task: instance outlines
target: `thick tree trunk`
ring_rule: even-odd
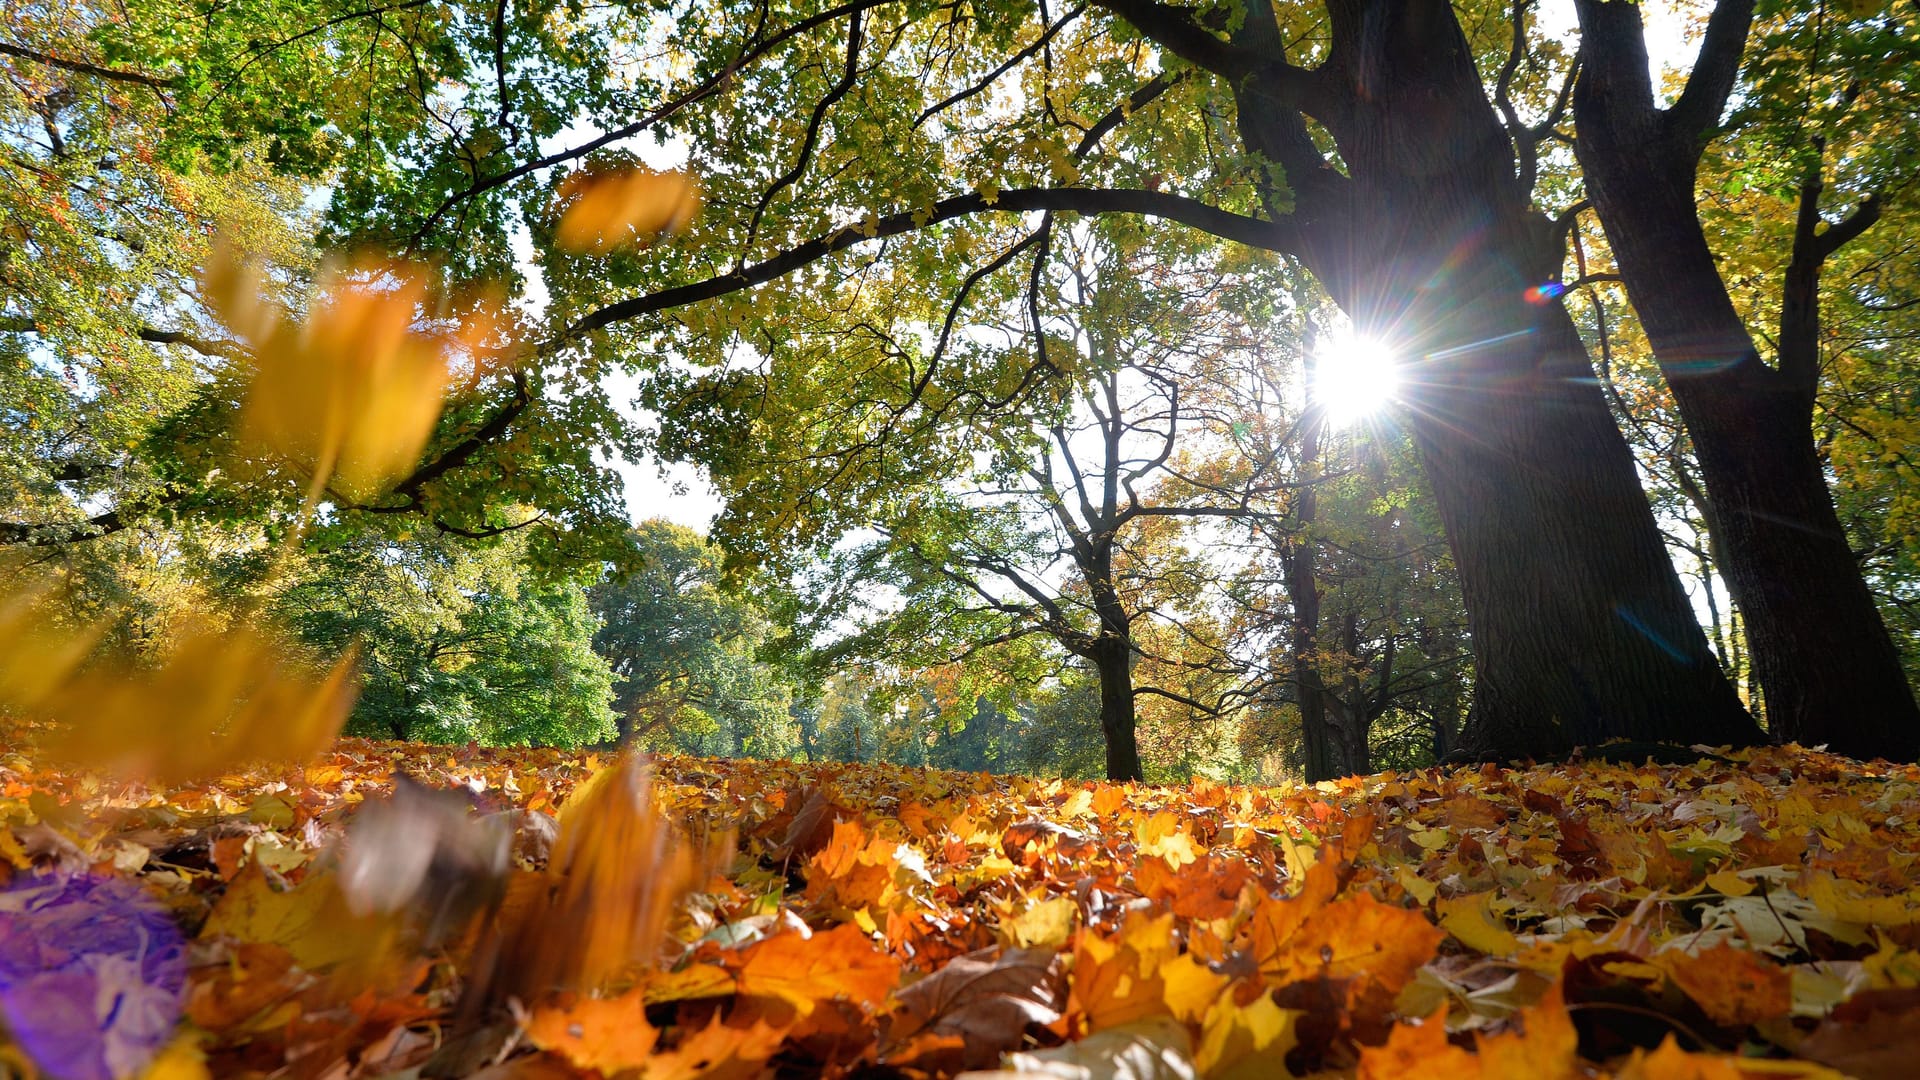
[[[1597,205],[1632,299],[1692,440],[1709,497],[1706,507],[1732,597],[1746,619],[1754,672],[1765,692],[1773,736],[1782,741],[1826,743],[1844,754],[1912,760],[1920,749],[1920,717],[1895,648],[1857,566],[1833,503],[1811,433],[1812,396],[1798,391],[1781,372],[1762,364],[1712,262],[1675,256],[1689,246],[1708,252],[1689,197],[1683,211],[1647,195],[1607,189],[1590,168]]]
[[[1318,156],[1298,118],[1272,106],[1295,90],[1256,74],[1239,93],[1239,122],[1250,148],[1286,166],[1303,260],[1362,332],[1381,335],[1408,360],[1403,405],[1458,567],[1475,650],[1475,699],[1463,741],[1467,751],[1491,757],[1554,756],[1609,738],[1743,744],[1761,736],[1716,662],[1667,555],[1626,444],[1614,423],[1577,330],[1561,308],[1528,304],[1526,293],[1558,271],[1559,254],[1549,222],[1530,207],[1529,183],[1516,176],[1511,142],[1486,99],[1470,50],[1448,6],[1436,1],[1362,4],[1337,11],[1329,60],[1316,74],[1318,114],[1337,142],[1346,175],[1305,167]]]
[[[1100,720],[1106,750],[1106,778],[1111,781],[1138,781],[1144,778],[1135,735],[1135,709],[1131,644],[1126,637],[1108,634],[1102,636],[1093,646],[1089,658],[1095,667],[1100,691]]]
[[[1759,734],[1724,677],[1672,567],[1624,441],[1615,426],[1573,326],[1558,308],[1540,309],[1526,320],[1517,279],[1507,296],[1461,297],[1459,302],[1506,315],[1482,336],[1481,364],[1428,360],[1410,405],[1412,426],[1461,577],[1475,654],[1475,698],[1463,742],[1471,753],[1547,756],[1613,738],[1673,742],[1748,743]]]
[[[1754,673],[1763,691],[1775,739],[1824,744],[1852,756],[1913,760],[1920,755],[1920,716],[1896,651],[1847,542],[1812,438],[1811,421],[1818,381],[1817,288],[1823,245],[1815,236],[1819,191],[1816,173],[1804,198],[1802,229],[1788,274],[1778,368],[1765,365],[1728,293],[1701,228],[1694,199],[1699,132],[1685,130],[1688,114],[1653,109],[1638,14],[1630,5],[1583,5],[1583,53],[1590,65],[1574,98],[1582,169],[1626,287],[1692,440],[1707,492],[1706,512],[1732,596],[1746,623]],[[1725,46],[1739,54],[1729,22]],[[1717,123],[1717,113],[1692,119]]]

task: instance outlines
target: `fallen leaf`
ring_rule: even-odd
[[[869,938],[855,926],[843,925],[805,939],[796,934],[777,934],[749,947],[740,961],[737,976],[740,995],[771,997],[792,1005],[801,1017],[811,1014],[824,1001],[845,1000],[866,1008],[877,1008],[899,981],[899,963],[875,948]]]
[[[962,1073],[957,1080],[982,1080],[1026,1077],[1053,1080],[1196,1080],[1198,1075],[1191,1057],[1191,1040],[1185,1026],[1167,1017],[1155,1017],[1099,1032],[1073,1043],[1049,1050],[1009,1054],[1004,1071]]]
[[[1747,1026],[1790,1014],[1793,1006],[1793,980],[1790,972],[1748,950],[1720,944],[1691,955],[1675,949],[1657,953],[1652,960],[1717,1023],[1730,1026]]]
[[[526,1026],[527,1035],[535,1045],[561,1055],[580,1067],[610,1074],[645,1067],[659,1034],[645,1019],[643,998],[636,992],[608,999],[585,998],[537,1007]]]

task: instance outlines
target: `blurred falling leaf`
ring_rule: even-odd
[[[363,263],[322,274],[306,321],[299,323],[261,297],[253,283],[255,271],[220,247],[207,265],[202,288],[210,306],[248,346],[255,365],[239,424],[244,443],[285,458],[314,473],[316,489],[330,482],[351,498],[365,499],[410,470],[417,462],[439,416],[447,386],[449,365],[456,356],[487,357],[500,323],[486,309],[448,325],[446,320],[431,321],[427,272],[422,267],[401,263]]]
[[[429,948],[464,930],[474,915],[497,904],[503,895],[513,836],[508,818],[476,815],[463,790],[433,790],[402,775],[396,777],[393,796],[362,807],[348,834],[339,873],[340,889],[350,910],[359,915],[407,912]]]
[[[656,172],[642,167],[617,171],[572,173],[561,183],[557,195],[566,206],[556,230],[556,241],[561,248],[583,254],[605,255],[620,248],[665,233],[683,231],[701,207],[699,187],[689,175],[680,171]]]
[[[0,704],[27,710],[38,706],[77,669],[95,647],[106,628],[103,623],[72,630],[58,627],[47,608],[45,586],[23,588],[9,596],[0,597]]]
[[[113,659],[87,668],[43,696],[35,713],[57,722],[56,749],[84,761],[174,782],[205,775],[255,760],[302,761],[323,750],[337,735],[356,697],[351,653],[323,673],[308,668],[281,640],[243,624],[219,631],[199,627],[183,632],[154,667],[143,667]]]
[[[473,985],[474,1003],[501,1002],[511,995],[535,1001],[556,990],[584,992],[599,988],[616,977],[655,964],[678,904],[732,857],[732,834],[717,834],[697,843],[669,824],[652,801],[649,770],[638,756],[629,754],[578,787],[561,810],[559,836],[547,869],[536,877],[543,884],[517,912],[505,912]]]

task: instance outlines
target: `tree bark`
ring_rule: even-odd
[[[1100,692],[1100,721],[1105,743],[1107,779],[1115,782],[1141,781],[1144,777],[1135,734],[1135,706],[1132,676],[1132,648],[1127,637],[1107,633],[1092,646],[1088,656],[1095,666]]]
[[[1489,104],[1464,36],[1449,6],[1436,0],[1358,0],[1330,5],[1332,47],[1321,69],[1258,70],[1241,83],[1237,112],[1247,146],[1285,168],[1288,190],[1270,192],[1269,208],[1301,226],[1301,258],[1362,332],[1382,336],[1408,359],[1402,405],[1436,499],[1461,579],[1475,655],[1475,699],[1462,742],[1470,753],[1494,757],[1560,756],[1577,746],[1617,737],[1654,741],[1748,743],[1761,737],[1711,652],[1664,548],[1625,441],[1615,426],[1577,330],[1559,306],[1528,303],[1528,289],[1556,275],[1560,257],[1551,223],[1531,207],[1529,186],[1515,169],[1513,145]],[[1343,173],[1328,166],[1299,115],[1273,105],[1303,99],[1336,141]]]
[[[1328,722],[1327,693],[1318,664],[1318,637],[1321,609],[1317,542],[1312,535],[1318,512],[1319,450],[1323,425],[1314,421],[1305,427],[1300,450],[1300,468],[1308,483],[1299,491],[1290,523],[1294,533],[1285,539],[1281,557],[1293,623],[1290,641],[1293,687],[1301,719],[1304,777],[1309,784],[1338,777]],[[1311,392],[1313,358],[1309,354],[1306,381]],[[1315,338],[1308,336],[1309,353]]]
[[[1670,111],[1654,108],[1638,8],[1623,4],[1580,3],[1584,73],[1574,96],[1579,161],[1627,290],[1693,443],[1708,496],[1705,506],[1730,592],[1747,625],[1753,671],[1763,691],[1775,739],[1822,744],[1855,757],[1913,760],[1920,755],[1920,716],[1895,647],[1857,565],[1832,500],[1810,428],[1818,380],[1818,277],[1821,264],[1839,240],[1838,227],[1818,234],[1820,183],[1816,170],[1803,188],[1800,226],[1786,278],[1778,366],[1765,365],[1732,301],[1700,225],[1695,200],[1697,166],[1705,135],[1717,124],[1725,90],[1686,109],[1688,94],[1713,95],[1715,66],[1736,63],[1750,17],[1751,0],[1722,0],[1686,96]]]

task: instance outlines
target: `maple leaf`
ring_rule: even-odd
[[[1691,955],[1674,949],[1659,953],[1651,959],[1717,1023],[1732,1026],[1747,1026],[1787,1015],[1793,1007],[1792,975],[1780,966],[1766,961],[1750,950],[1722,944]]]
[[[957,1080],[1010,1080],[1023,1077],[1053,1080],[1194,1080],[1198,1075],[1192,1060],[1191,1039],[1185,1026],[1167,1017],[1154,1017],[1115,1027],[1055,1049],[1011,1054],[1003,1071],[962,1073]]]
[[[1912,1075],[1915,1063],[1920,1061],[1920,988],[1868,990],[1849,998],[1795,1048],[1801,1055],[1833,1067],[1861,1080],[1891,1080]]]
[[[631,992],[609,999],[588,998],[544,1005],[534,1011],[525,1028],[528,1038],[537,1046],[560,1054],[577,1065],[611,1074],[645,1067],[660,1033],[645,1020],[644,1003],[639,992]]]
[[[1293,1075],[1285,1064],[1286,1055],[1297,1043],[1295,1025],[1301,1013],[1280,1007],[1265,993],[1246,1006],[1240,1006],[1227,996],[1216,1001],[1205,1017],[1201,1041],[1193,1059],[1199,1072],[1210,1080],[1252,1080]]]
[[[646,1060],[645,1080],[746,1080],[763,1075],[767,1061],[778,1051],[785,1037],[781,1030],[759,1019],[743,1027],[725,1024],[717,1016],[704,1027],[687,1036],[673,1049],[658,1053]]]
[[[1521,1012],[1516,1029],[1490,1036],[1475,1033],[1476,1051],[1470,1052],[1447,1040],[1444,1007],[1417,1024],[1396,1024],[1383,1047],[1361,1047],[1358,1080],[1385,1080],[1414,1074],[1434,1080],[1499,1080],[1520,1076],[1550,1080],[1573,1076],[1577,1069],[1578,1038],[1557,984],[1535,1005]]]
[[[900,962],[875,949],[870,939],[855,926],[843,925],[809,936],[792,933],[777,934],[750,947],[738,961],[737,980],[740,995],[770,997],[790,1005],[802,1018],[812,1013],[821,1003],[843,999],[865,1008],[878,1008],[899,981]]]
[[[303,969],[321,970],[356,961],[378,961],[397,927],[389,918],[354,915],[331,873],[310,874],[292,888],[276,885],[269,871],[257,862],[249,862],[228,886],[201,929],[201,938],[229,938],[238,943],[275,945],[286,950]]]
[[[1157,1015],[1170,1014],[1185,1021],[1199,1019],[1229,980],[1178,949],[1172,931],[1175,917],[1169,912],[1152,917],[1137,911],[1130,914],[1114,939],[1084,933],[1075,949],[1068,1013],[1083,1019],[1090,1032],[1122,1026]]]
[[[1397,993],[1432,955],[1445,934],[1418,912],[1381,903],[1365,892],[1330,902],[1306,918],[1300,929],[1280,943],[1280,948],[1260,966],[1262,971],[1279,984],[1317,977],[1358,980],[1389,996]]]
[[[954,958],[929,975],[894,992],[899,1007],[888,1026],[886,1059],[900,1066],[927,1068],[940,1064],[962,1068],[982,1068],[997,1062],[1002,1054],[1018,1047],[1029,1026],[1052,1024],[1060,1018],[1061,999],[1058,957],[1052,949],[990,949]]]
[[[1491,956],[1508,957],[1516,955],[1520,950],[1520,941],[1490,907],[1495,893],[1488,892],[1457,897],[1436,899],[1435,904],[1440,926],[1462,944]]]
[[[1450,1042],[1445,1027],[1446,1011],[1443,1007],[1422,1021],[1394,1025],[1384,1046],[1361,1048],[1357,1080],[1400,1080],[1405,1077],[1419,1076],[1429,1080],[1478,1080],[1483,1074],[1480,1061],[1473,1053]]]

